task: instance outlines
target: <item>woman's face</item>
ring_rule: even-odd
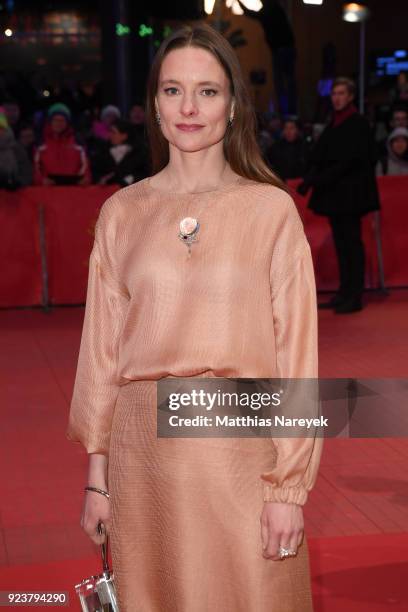
[[[207,148],[221,141],[224,137],[231,108],[231,97],[229,80],[217,59],[209,52],[203,49],[195,47],[186,47],[170,51],[162,62],[159,78],[156,100],[156,110],[160,112],[161,129],[164,136],[171,144],[183,151],[192,152]]]
[[[109,127],[118,119],[118,115],[115,113],[108,112],[104,114],[102,121],[104,123]]]
[[[285,140],[290,143],[295,142],[299,137],[299,131],[297,126],[295,122],[289,121],[287,121],[284,125],[282,132],[282,135]]]
[[[397,78],[397,81],[399,86],[403,86],[407,84],[408,81],[407,76],[404,72],[400,72]]]
[[[28,147],[35,143],[35,136],[34,131],[32,128],[28,127],[21,129],[21,130],[19,134],[19,141],[24,147]]]
[[[56,114],[52,116],[51,121],[51,125],[53,132],[57,134],[61,134],[67,129],[68,125],[67,119],[66,119],[64,115]]]
[[[143,107],[139,105],[134,105],[131,109],[129,115],[130,122],[136,125],[140,125],[144,123],[145,119],[145,115]]]
[[[128,138],[128,134],[127,133],[123,133],[118,130],[116,126],[111,126],[109,132],[109,138],[112,145],[114,146],[122,144],[126,142]]]
[[[395,155],[403,157],[402,156],[407,152],[408,146],[408,141],[405,137],[401,136],[400,137],[394,138],[391,143],[391,148]]]

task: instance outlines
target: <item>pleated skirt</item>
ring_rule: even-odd
[[[276,462],[276,448],[271,439],[239,438],[157,438],[157,393],[155,380],[131,381],[121,387],[113,418],[108,468],[108,484],[110,493],[112,525],[109,539],[120,612],[313,612],[307,540],[305,536],[296,556],[279,562],[262,557],[260,518],[263,506],[263,483],[260,474],[273,468]],[[197,376],[211,377],[212,373],[204,373]]]

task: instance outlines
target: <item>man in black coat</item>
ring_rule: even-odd
[[[361,233],[361,216],[380,208],[378,192],[375,174],[376,149],[368,121],[358,113],[354,105],[355,87],[354,82],[344,77],[338,77],[333,83],[331,96],[334,112],[333,118],[321,135],[311,155],[307,172],[298,190],[304,196],[311,187],[312,193],[308,206],[317,214],[327,216],[331,227],[339,266],[340,286],[335,296],[328,302],[318,305],[322,308],[332,308],[339,314],[353,312],[362,309],[362,296],[364,288],[365,256]]]

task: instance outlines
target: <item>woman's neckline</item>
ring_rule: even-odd
[[[220,187],[215,187],[215,188],[203,191],[187,192],[179,192],[172,190],[165,190],[152,186],[150,179],[153,177],[148,177],[144,179],[146,187],[152,191],[165,196],[176,196],[180,197],[185,196],[195,196],[208,194],[215,193],[220,193],[229,191],[243,182],[246,179],[240,175],[236,175],[234,180]]]

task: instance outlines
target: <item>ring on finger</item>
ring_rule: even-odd
[[[296,556],[297,552],[297,551],[290,549],[285,548],[281,546],[280,545],[278,553],[280,558],[283,559],[287,557]]]

